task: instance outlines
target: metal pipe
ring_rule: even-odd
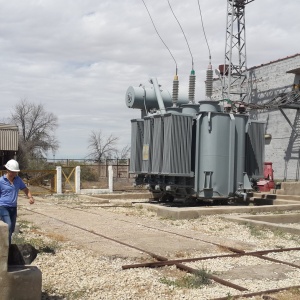
[[[161,94],[160,88],[158,83],[157,78],[151,78],[151,82],[153,85],[157,99],[159,107],[160,110],[162,114],[166,113],[166,111],[163,100]]]
[[[300,285],[295,285],[297,286],[291,286],[282,288],[267,290],[256,292],[244,294],[239,295],[231,296],[231,299],[238,299],[242,297],[244,298],[248,298],[256,296],[259,296],[265,294],[270,294],[279,292],[289,290],[295,288],[299,289],[300,287]],[[228,300],[228,296],[224,297],[211,299],[214,300]]]
[[[249,252],[230,254],[217,255],[201,257],[187,258],[181,259],[171,260],[156,262],[150,262],[135,264],[128,265],[124,265],[123,264],[122,269],[126,269],[135,268],[146,267],[153,268],[166,266],[173,265],[180,263],[187,263],[191,262],[207,260],[219,258],[230,258],[248,256],[255,256],[262,259],[266,259],[269,260],[269,258],[264,256],[263,255],[271,253],[279,253],[291,251],[299,251],[300,247],[292,247],[294,248],[277,249],[261,250]],[[280,263],[285,264],[289,264],[291,263],[283,262],[285,261],[280,261]],[[300,266],[297,265],[298,269]]]

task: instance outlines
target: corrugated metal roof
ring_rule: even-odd
[[[0,123],[0,130],[5,129],[9,129],[18,130],[18,126],[14,124],[8,124]]]
[[[18,126],[10,124],[8,124],[0,123],[0,150],[7,151],[17,151],[18,149],[18,139],[19,135]]]

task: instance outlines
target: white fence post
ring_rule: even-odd
[[[75,171],[75,192],[76,194],[80,194],[80,175],[81,171],[80,166],[76,166]]]
[[[109,181],[108,183],[109,187],[109,192],[111,192],[112,194],[113,190],[113,168],[112,166],[108,166],[108,171],[109,179],[108,177]]]
[[[57,166],[56,169],[56,180],[57,194],[62,194],[62,170],[61,166]]]

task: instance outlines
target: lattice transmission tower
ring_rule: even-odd
[[[227,20],[226,35],[225,58],[224,66],[220,70],[222,78],[222,94],[224,99],[228,99],[231,101],[237,101],[248,102],[249,90],[249,85],[247,71],[246,43],[245,26],[245,5],[255,0],[227,0]]]

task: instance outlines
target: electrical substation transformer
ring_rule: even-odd
[[[247,200],[247,193],[253,190],[251,183],[261,177],[263,173],[264,147],[264,123],[250,119],[248,114],[228,112],[224,112],[223,107],[216,101],[200,101],[196,104],[183,97],[179,97],[175,106],[169,93],[160,89],[153,79],[153,88],[135,87],[129,87],[126,93],[126,105],[130,108],[142,109],[141,118],[131,120],[131,148],[130,173],[136,175],[136,185],[144,185],[152,192],[155,199],[162,201],[209,201],[226,203],[230,200]]]

